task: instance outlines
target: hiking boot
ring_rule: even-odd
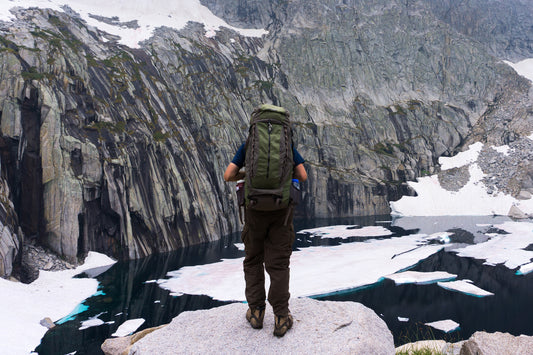
[[[275,320],[274,335],[278,337],[283,337],[288,330],[292,328],[293,322],[293,318],[292,316],[289,312],[287,316],[275,316]]]
[[[265,312],[265,308],[261,308],[256,308],[252,311],[251,307],[247,310],[246,317],[247,320],[250,324],[252,328],[257,329],[262,329],[263,325],[263,321]]]

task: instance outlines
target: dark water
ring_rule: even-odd
[[[533,273],[525,276],[516,276],[514,271],[502,266],[485,266],[481,260],[458,257],[453,253],[442,250],[410,269],[418,271],[446,271],[458,275],[457,279],[471,279],[474,284],[496,294],[488,297],[475,297],[443,289],[435,284],[423,285],[406,284],[396,286],[393,281],[386,280],[366,288],[324,296],[316,299],[360,302],[373,310],[384,319],[394,336],[396,345],[423,339],[444,339],[450,341],[465,339],[478,330],[508,332],[515,335],[524,334],[533,335],[533,309],[530,305],[533,298]],[[184,266],[216,262],[223,258],[238,258],[244,256],[244,252],[238,250],[233,243],[240,242],[238,233],[216,242],[187,248],[172,253],[155,255],[139,260],[118,263],[98,277],[100,294],[87,299],[84,303],[87,309],[65,322],[48,331],[36,351],[40,354],[67,354],[75,351],[79,354],[101,354],[100,345],[127,319],[142,318],[146,320],[139,330],[168,323],[181,312],[215,307],[229,303],[214,300],[206,296],[185,295],[178,297],[170,296],[168,291],[145,281],[165,278],[166,273]],[[419,232],[416,228],[405,229],[391,226],[389,216],[329,220],[295,221],[296,230],[336,224],[381,225],[390,229],[397,236]],[[460,324],[460,329],[448,334],[423,325],[423,323],[445,319],[452,319]],[[298,235],[294,248],[301,248],[313,245],[339,244],[339,240]],[[456,226],[454,230],[458,243],[473,243],[474,234]],[[81,322],[95,316],[106,322],[115,322],[80,330]],[[398,317],[410,318],[408,322],[399,322]],[[362,241],[353,239],[341,241],[345,243]],[[493,222],[487,217],[487,223]]]
[[[206,296],[185,295],[178,297],[170,296],[168,291],[161,288],[155,283],[145,283],[145,281],[165,278],[166,273],[184,266],[216,262],[222,258],[234,258],[243,256],[244,252],[238,250],[233,244],[239,241],[239,235],[233,235],[216,242],[191,247],[170,253],[154,255],[142,259],[125,262],[118,262],[103,274],[97,277],[100,284],[98,290],[103,294],[91,297],[83,303],[89,308],[81,313],[77,314],[75,318],[57,326],[47,332],[36,350],[40,354],[67,354],[77,350],[76,355],[85,354],[103,354],[100,348],[101,344],[115,332],[121,323],[129,319],[142,318],[146,320],[139,330],[168,323],[181,312],[215,307],[229,303],[214,300]],[[97,315],[104,322],[114,321],[114,323],[80,330],[81,322]]]
[[[375,286],[357,292],[321,297],[317,299],[340,301],[352,301],[359,302],[372,309],[384,319],[394,336],[396,345],[426,339],[442,339],[452,342],[469,338],[475,331],[506,332],[516,335],[524,334],[533,336],[533,326],[531,322],[533,310],[530,306],[533,299],[533,274],[518,276],[511,270],[503,266],[490,266],[482,265],[483,261],[459,257],[454,254],[441,251],[422,262],[411,270],[418,271],[445,271],[459,275],[456,279],[471,279],[477,287],[494,292],[494,296],[476,297],[443,289],[436,284],[420,285],[411,284],[395,285],[393,281],[386,280]],[[460,329],[449,334],[424,325],[426,323],[445,319],[451,319],[460,324]],[[408,323],[399,321],[398,317],[410,318]]]

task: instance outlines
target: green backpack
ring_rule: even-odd
[[[291,201],[290,194],[293,171],[292,131],[288,111],[281,107],[266,104],[258,107],[252,112],[248,138],[246,144],[245,164],[246,168],[245,187],[245,204],[247,208],[263,211],[273,211],[288,207]]]

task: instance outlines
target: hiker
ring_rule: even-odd
[[[265,310],[265,268],[270,277],[270,288],[268,292],[268,300],[273,309],[275,317],[274,335],[281,338],[292,327],[293,319],[288,307],[289,294],[289,266],[295,234],[293,224],[293,208],[300,198],[294,195],[292,199],[288,196],[294,192],[299,193],[299,183],[307,180],[307,174],[303,164],[304,160],[292,144],[292,131],[288,120],[289,114],[284,108],[272,105],[262,105],[252,113],[249,136],[246,144],[241,145],[224,174],[225,181],[235,181],[246,179],[244,187],[244,201],[239,203],[244,206],[244,225],[241,238],[245,246],[245,258],[243,264],[246,285],[245,294],[249,307],[245,317],[254,329],[262,329]],[[239,170],[246,166],[246,173]]]

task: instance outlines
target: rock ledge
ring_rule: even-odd
[[[393,338],[384,321],[370,309],[358,303],[346,302],[316,301],[308,298],[291,299],[290,306],[294,321],[294,327],[281,339],[272,335],[274,319],[271,309],[267,307],[263,330],[253,330],[245,320],[246,304],[236,303],[208,310],[185,312],[174,318],[170,324],[147,335],[133,345],[128,354],[218,354],[222,353],[241,354],[273,354],[277,353],[332,354],[395,354]]]

